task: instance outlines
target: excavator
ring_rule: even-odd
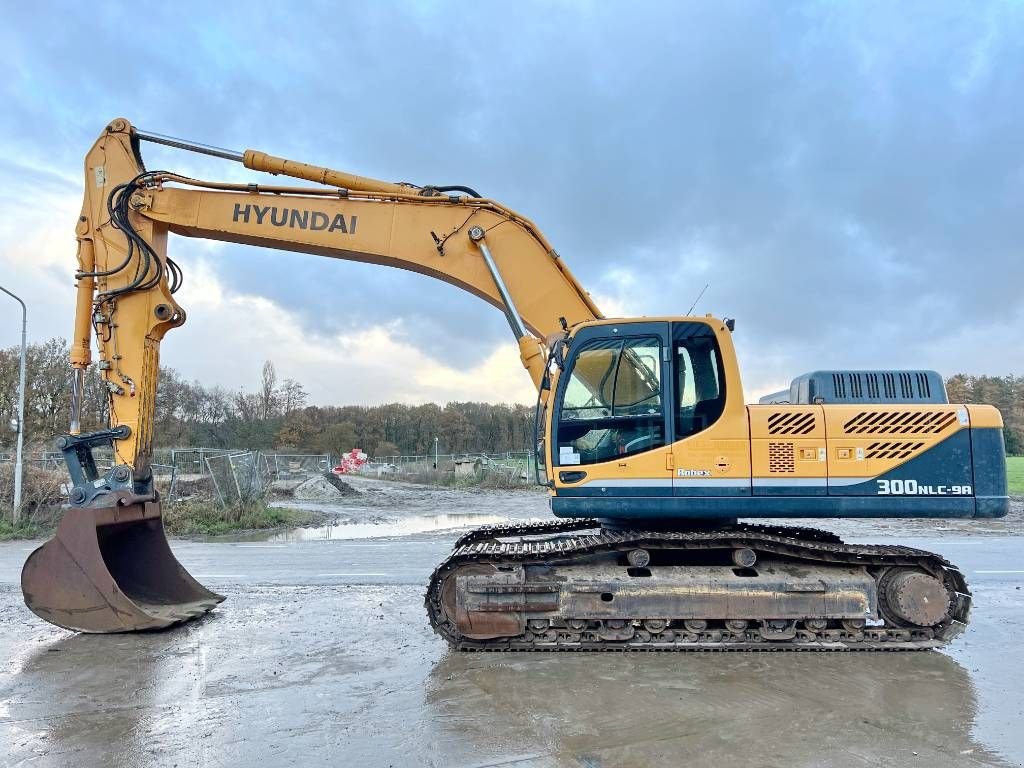
[[[70,476],[68,505],[53,538],[29,555],[21,577],[26,605],[41,618],[71,630],[103,633],[161,629],[201,616],[225,599],[193,579],[170,552],[151,466],[161,339],[187,320],[175,298],[183,272],[167,254],[168,234],[284,250],[411,270],[465,289],[504,312],[536,391],[536,480],[548,490],[553,519],[480,528],[462,536],[431,576],[424,603],[431,627],[455,649],[471,651],[910,650],[942,647],[966,628],[972,598],[962,572],[937,554],[905,546],[846,543],[830,531],[780,524],[778,518],[992,518],[1006,515],[1009,507],[1001,414],[991,406],[949,403],[939,374],[921,370],[826,370],[798,376],[787,390],[747,405],[732,339],[735,322],[710,316],[606,318],[533,222],[468,187],[385,182],[248,150],[236,152],[143,131],[118,118],[107,126],[85,157],[85,195],[76,228],[78,260],[70,430],[59,442]],[[302,185],[212,182],[145,168],[139,148],[147,141],[240,163],[250,170],[302,181]],[[94,342],[109,401],[109,426],[101,431],[81,433],[81,393]],[[95,448],[113,449],[111,467],[98,465]]]

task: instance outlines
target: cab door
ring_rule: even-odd
[[[672,446],[673,495],[680,496],[721,498],[724,505],[729,497],[751,495],[749,424],[733,348],[728,331],[717,321],[684,320],[671,323],[672,394],[670,422],[675,441]]]
[[[672,397],[669,358],[670,342],[668,322],[643,322],[604,325],[584,328],[573,337],[565,372],[560,376],[552,418],[553,434],[551,456],[557,496],[672,496],[671,423],[666,412]]]

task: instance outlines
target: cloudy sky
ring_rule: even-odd
[[[22,3],[7,7],[0,40],[5,69],[0,92],[0,282],[29,301],[32,340],[71,333],[75,219],[80,205],[82,156],[110,118],[123,115],[145,129],[236,149],[250,148],[390,180],[469,185],[536,220],[607,315],[683,314],[706,283],[711,283],[696,311],[737,317],[736,337],[748,399],[783,386],[797,373],[821,367],[932,367],[943,373],[1024,373],[1024,3],[525,3],[95,3]],[[423,276],[301,255],[174,238],[170,250],[187,275],[179,297],[190,323],[166,337],[162,360],[188,377],[233,388],[255,386],[264,359],[305,384],[315,402],[532,401],[530,386],[501,313],[456,289]],[[239,166],[147,145],[146,164],[220,180],[249,178]],[[0,301],[0,346],[17,343],[15,305]]]

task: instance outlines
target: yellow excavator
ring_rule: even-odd
[[[175,559],[165,537],[150,465],[161,339],[187,318],[174,296],[183,274],[167,254],[167,234],[254,245],[413,270],[467,290],[504,312],[538,394],[536,417],[537,480],[549,490],[553,521],[479,528],[461,537],[430,579],[424,603],[432,626],[452,647],[463,650],[903,650],[940,647],[964,629],[971,596],[961,572],[938,555],[905,546],[847,544],[827,531],[755,521],[760,518],[986,518],[1006,515],[1008,502],[1001,416],[992,406],[949,404],[942,380],[932,371],[832,370],[799,375],[788,390],[746,405],[732,339],[734,322],[709,316],[605,318],[534,223],[467,187],[384,182],[249,151],[239,153],[141,131],[119,118],[110,123],[85,158],[85,199],[77,227],[78,253],[71,429],[59,442],[71,476],[69,505],[53,538],[31,554],[21,576],[26,605],[47,622],[83,632],[121,632],[164,628],[204,614],[225,599],[201,586]],[[153,142],[241,163],[249,169],[312,183],[306,186],[209,182],[144,168],[140,142]],[[109,401],[109,428],[84,435],[79,429],[81,392],[94,340]],[[99,446],[113,446],[113,465],[101,471],[92,453]]]

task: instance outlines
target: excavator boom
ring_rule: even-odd
[[[543,372],[545,337],[573,324],[602,317],[598,309],[535,225],[528,219],[492,200],[439,191],[448,187],[417,187],[388,183],[283,159],[251,150],[237,153],[136,131],[125,119],[113,121],[86,157],[86,196],[78,225],[79,277],[72,365],[82,371],[89,363],[92,337],[100,348],[104,377],[111,394],[117,426],[129,427],[130,434],[116,443],[120,463],[132,466],[150,453],[159,343],[165,332],[185,322],[185,311],[173,300],[181,275],[167,253],[167,234],[245,244],[406,269],[440,279],[480,297],[503,311],[520,346],[524,365],[538,386]],[[252,169],[340,186],[305,187],[204,182],[171,173],[146,171],[139,152],[140,137],[240,161]]]

